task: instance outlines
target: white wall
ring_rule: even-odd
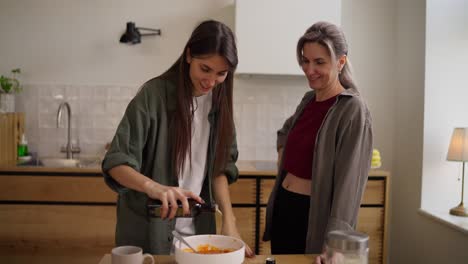
[[[422,208],[445,211],[459,204],[461,199],[461,181],[456,180],[461,177],[462,169],[462,162],[450,162],[446,160],[449,143],[454,127],[468,127],[468,92],[466,80],[466,74],[468,67],[468,1],[456,0],[439,1],[429,0],[427,4],[426,45],[426,74],[424,120],[424,143],[423,176]],[[465,195],[465,201],[468,197],[468,191]]]
[[[361,92],[366,99],[373,118],[374,147],[380,150],[382,158],[382,168],[392,170],[394,154],[393,137],[394,119],[396,78],[395,77],[395,6],[395,1],[381,0],[362,0],[358,1],[342,1],[343,14],[342,25],[349,43],[349,57],[354,69],[356,80]]]
[[[206,18],[216,18],[233,25],[233,12],[226,12],[226,8],[232,9],[232,0],[201,0],[193,1],[171,0],[139,0],[135,1],[121,0],[82,0],[78,1],[68,0],[2,0],[0,4],[1,8],[0,25],[2,36],[1,50],[2,54],[2,64],[0,70],[4,72],[13,66],[21,66],[24,70],[24,79],[31,83],[102,84],[136,85],[162,72],[170,66],[179,55],[195,24]],[[134,21],[139,27],[158,28],[162,30],[162,37],[145,37],[140,45],[128,46],[120,44],[118,40],[125,29],[126,21]]]
[[[409,1],[405,0],[397,0],[397,40],[396,44],[397,54],[395,66],[397,70],[396,101],[396,121],[394,129],[395,137],[394,145],[395,149],[394,155],[395,159],[393,170],[391,198],[392,204],[390,234],[391,239],[390,250],[390,263],[465,263],[468,256],[467,247],[468,243],[466,235],[447,226],[426,217],[418,213],[421,200],[423,176],[423,145],[424,147],[424,166],[426,166],[426,155],[443,156],[446,151],[448,139],[450,132],[446,125],[440,125],[439,137],[433,137],[434,142],[423,140],[426,136],[425,123],[427,119],[425,109],[431,108],[434,100],[425,100],[428,96],[424,90],[425,85],[434,87],[430,75],[440,76],[441,72],[450,72],[451,59],[434,61],[429,59],[425,61],[426,51],[428,57],[433,56],[428,52],[431,46],[445,41],[441,38],[431,38],[431,42],[437,39],[436,43],[424,43],[436,32],[429,28],[425,36],[427,18],[429,26],[433,18],[430,12],[426,18],[426,1],[422,0]],[[429,62],[444,68],[436,72],[428,72]],[[428,195],[439,198],[443,196],[440,189]],[[435,4],[428,1],[427,10],[433,10]],[[424,180],[426,183],[426,175],[433,173],[425,168],[424,173]],[[433,153],[426,153],[427,148],[433,148]],[[446,91],[446,84],[443,88],[437,87],[441,91]],[[441,145],[437,151],[432,145]],[[448,7],[438,9],[441,13]],[[437,31],[438,35],[445,34],[441,31]],[[432,89],[428,90],[430,98]],[[446,1],[437,1],[444,4]],[[444,108],[438,110],[444,112]]]
[[[61,90],[79,89],[84,94],[83,86],[93,90],[109,89],[109,92],[100,92],[99,96],[126,87],[137,87],[146,80],[161,73],[172,64],[180,52],[195,24],[206,18],[214,18],[234,26],[234,0],[200,0],[194,1],[170,0],[139,0],[133,1],[117,0],[84,1],[62,0],[5,0],[0,2],[0,30],[3,37],[0,43],[1,73],[7,73],[12,67],[22,67],[22,80],[45,96],[53,96],[52,86]],[[367,0],[353,3],[343,1],[343,24],[350,43],[350,58],[355,67],[356,77],[362,92],[367,99],[374,119],[375,146],[382,151],[383,169],[392,169],[392,152],[393,102],[392,97],[394,48],[391,43],[394,35],[393,17],[394,11],[393,2],[385,0]],[[239,135],[240,159],[275,159],[275,130],[279,128],[285,117],[291,114],[302,95],[308,88],[303,78],[272,78],[236,79],[235,96],[235,112]],[[125,27],[126,21],[135,21],[137,26],[162,29],[162,37],[145,37],[140,45],[130,46],[119,44],[118,40]],[[48,100],[32,110],[33,114],[42,111],[46,117],[39,117],[38,126],[45,125],[50,131],[41,133],[48,135],[54,127],[53,120],[58,102]],[[95,146],[95,142],[107,137],[108,131],[88,142],[88,147]],[[46,142],[47,138],[32,135],[32,142]],[[386,61],[376,68],[376,58]],[[82,117],[81,125],[94,116]],[[121,109],[109,109],[114,113],[121,113]],[[89,109],[87,101],[82,108]],[[88,136],[75,132],[81,138]],[[57,151],[57,146],[47,152]],[[88,100],[80,96],[79,101]],[[103,123],[92,119],[92,123]],[[35,122],[29,117],[29,123]],[[65,94],[64,99],[70,99]]]

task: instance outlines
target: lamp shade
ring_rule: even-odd
[[[135,23],[133,22],[127,22],[126,29],[125,33],[121,36],[120,41],[122,43],[133,44],[137,44],[141,42],[141,34],[137,28],[135,27]]]
[[[468,128],[455,128],[452,135],[451,139],[447,156],[447,160],[452,161],[468,161]]]
[[[126,30],[124,34],[120,37],[120,42],[132,45],[136,44],[141,43],[141,37],[144,36],[152,36],[161,35],[161,31],[160,29],[156,29],[140,27],[136,27],[134,22],[127,22],[126,26]],[[151,33],[140,33],[140,30],[148,31]]]

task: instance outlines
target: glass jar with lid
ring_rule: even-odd
[[[341,264],[368,264],[368,245],[369,235],[355,231],[347,231],[335,230],[337,231],[332,231],[327,234],[326,243],[326,263]]]

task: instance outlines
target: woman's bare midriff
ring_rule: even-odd
[[[298,177],[288,172],[285,178],[282,183],[283,188],[291,192],[297,193],[310,196],[311,190],[311,180]]]

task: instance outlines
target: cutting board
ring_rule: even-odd
[[[12,166],[16,165],[17,159],[17,147],[22,135],[24,131],[24,113],[14,112],[16,113],[0,113],[0,166]]]

